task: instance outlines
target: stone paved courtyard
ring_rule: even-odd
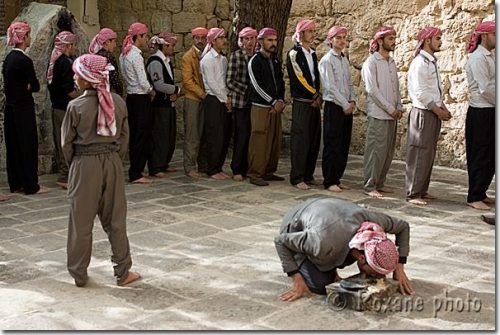
[[[90,282],[86,288],[77,288],[66,270],[66,243],[68,207],[64,191],[55,188],[56,175],[41,176],[41,184],[54,188],[49,193],[35,196],[13,195],[10,201],[0,205],[0,328],[6,330],[38,329],[43,330],[168,330],[217,330],[221,329],[252,330],[443,329],[495,329],[495,228],[480,221],[481,212],[466,207],[467,175],[464,171],[438,167],[434,169],[430,192],[439,197],[426,208],[416,207],[403,201],[404,162],[394,161],[386,184],[398,190],[388,199],[371,199],[362,193],[362,157],[350,156],[344,182],[353,188],[335,196],[408,220],[411,227],[411,252],[406,269],[418,294],[401,306],[396,300],[384,311],[363,313],[347,310],[331,310],[322,295],[289,303],[281,302],[277,296],[289,287],[290,281],[283,272],[273,244],[283,214],[290,208],[309,197],[334,196],[320,187],[305,191],[296,190],[286,182],[272,182],[271,186],[259,188],[245,182],[217,181],[206,178],[194,181],[182,175],[181,152],[176,152],[174,164],[180,170],[166,179],[156,179],[151,186],[127,185],[129,240],[135,269],[142,274],[143,279],[127,288],[117,288],[112,272],[109,243],[97,220],[95,225],[93,257],[89,269]],[[289,158],[280,162],[278,174],[289,176]],[[354,274],[357,269],[353,266],[339,272],[341,276]],[[2,182],[0,192],[7,193],[7,185]],[[319,162],[316,175],[322,175]],[[489,194],[494,197],[494,184]]]

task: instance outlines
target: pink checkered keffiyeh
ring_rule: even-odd
[[[470,53],[474,52],[478,46],[479,40],[480,35],[484,33],[494,33],[496,30],[496,26],[495,22],[491,21],[484,21],[478,25],[472,34],[470,40],[468,44],[467,51]]]
[[[238,37],[238,45],[240,48],[244,48],[243,47],[242,39],[245,37],[255,37],[259,34],[258,33],[254,28],[250,27],[245,27],[239,32]]]
[[[375,34],[372,41],[370,45],[370,53],[375,53],[378,49],[378,41],[389,35],[396,35],[396,32],[394,28],[386,26],[381,26]]]
[[[312,20],[307,19],[301,21],[297,24],[295,32],[292,38],[295,43],[301,43],[301,38],[300,33],[305,31],[308,30],[312,30],[316,29],[316,25],[314,21]]]
[[[337,35],[341,33],[347,33],[348,31],[348,29],[346,27],[342,26],[332,26],[329,30],[327,34],[327,37],[324,43],[331,44],[332,39]]]
[[[9,27],[7,33],[7,44],[10,46],[14,46],[17,44],[23,43],[22,42],[26,34],[30,32],[31,29],[28,23],[24,22],[13,22]]]
[[[54,65],[57,60],[64,52],[65,46],[68,44],[74,44],[76,41],[76,36],[72,33],[68,31],[62,31],[55,37],[54,48],[51,54],[49,65],[47,73],[47,80],[50,85],[52,83],[53,75],[53,69]]]
[[[223,28],[212,28],[208,31],[207,38],[207,43],[201,55],[201,59],[202,58],[212,49],[213,42],[219,37],[223,36],[225,32]]]
[[[102,49],[105,42],[109,40],[116,39],[118,34],[111,29],[108,28],[104,28],[99,31],[99,33],[95,35],[90,44],[89,49],[89,53],[94,54],[98,52]]]
[[[394,243],[388,239],[381,226],[375,223],[367,221],[363,223],[349,243],[349,247],[352,249],[364,250],[366,259],[369,266],[378,273],[385,275],[395,270],[398,263],[399,253]]]
[[[73,64],[73,70],[76,75],[89,82],[96,89],[99,103],[97,122],[97,134],[101,136],[116,136],[116,125],[114,104],[112,94],[110,90],[109,75],[109,71],[114,70],[114,67],[110,64],[106,58],[98,55],[87,54],[77,58]]]
[[[426,27],[418,34],[417,39],[418,41],[415,53],[415,57],[418,55],[423,48],[424,43],[425,39],[432,38],[433,36],[437,36],[442,34],[442,32],[439,28],[430,26],[427,27]]]
[[[144,24],[139,22],[136,22],[131,24],[124,39],[121,51],[122,55],[127,55],[130,51],[132,47],[133,43],[133,36],[142,35],[148,33],[148,29],[147,25]]]
[[[153,49],[157,49],[160,45],[164,44],[169,45],[175,44],[177,42],[177,38],[175,34],[170,32],[162,32],[161,33],[152,37],[149,42],[149,47]]]

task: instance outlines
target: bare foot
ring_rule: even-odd
[[[151,184],[152,182],[153,181],[145,177],[141,177],[141,178],[135,180],[130,183],[137,184]]]
[[[231,179],[231,176],[228,174],[222,171],[222,172],[219,173],[226,179]]]
[[[438,198],[430,194],[427,193],[421,197],[424,199],[433,200],[437,199]]]
[[[68,185],[68,183],[67,182],[63,182],[57,181],[56,184],[60,187],[64,189],[67,189]]]
[[[42,186],[40,186],[40,189],[35,193],[33,194],[41,194],[50,192],[50,189],[46,187]]]
[[[486,204],[495,204],[495,199],[493,198],[486,197],[486,198],[481,201],[484,202]]]
[[[390,188],[386,187],[382,187],[382,188],[376,190],[383,193],[395,193],[393,192],[395,191]]]
[[[409,199],[408,202],[412,204],[422,206],[426,206],[427,204],[428,203],[421,198],[412,198],[414,199]]]
[[[136,281],[141,278],[141,275],[137,272],[129,272],[127,277],[122,283],[118,283],[118,286],[125,286],[135,281]]]
[[[167,174],[163,172],[159,172],[155,174],[152,176],[159,178],[163,178],[167,177]]]
[[[341,192],[344,190],[337,185],[333,185],[331,186],[326,190],[333,192]]]
[[[201,176],[197,171],[193,170],[189,171],[186,175],[192,178],[193,178],[197,179],[201,177]]]
[[[341,184],[338,185],[341,189],[346,190],[350,190],[351,188],[345,185]]]
[[[369,197],[377,198],[381,198],[383,197],[383,193],[382,195],[378,190],[373,190],[375,191],[365,191],[364,194],[371,196]]]
[[[306,181],[306,184],[318,186],[323,184],[323,180],[319,179],[312,179],[314,180]]]
[[[244,177],[240,174],[236,174],[238,175],[235,175],[231,178],[235,181],[243,181],[244,179]]]
[[[220,173],[216,173],[218,174],[211,175],[210,178],[217,180],[223,180],[228,179],[225,176]]]
[[[6,201],[10,199],[10,197],[4,195],[0,195],[0,202]]]
[[[173,167],[168,167],[165,171],[169,173],[171,172],[175,172],[179,170],[178,169]]]
[[[302,190],[309,190],[311,187],[304,182],[301,182],[295,185],[294,186],[299,189]]]
[[[490,208],[489,206],[482,201],[476,201],[478,202],[467,203],[467,205],[475,209],[482,210],[489,210]]]

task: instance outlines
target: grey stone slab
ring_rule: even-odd
[[[165,207],[153,203],[147,202],[143,202],[139,203],[128,203],[127,206],[127,217],[131,217],[140,215],[146,213],[157,211],[165,210]]]
[[[220,330],[220,328],[208,324],[204,324],[205,320],[198,320],[196,316],[189,313],[182,313],[166,309],[159,313],[130,324],[132,329],[149,331],[168,330],[199,330],[203,331]]]
[[[19,214],[23,214],[30,211],[28,208],[21,206],[23,205],[7,204],[2,204],[0,207],[0,215],[5,216],[7,216]]]
[[[40,277],[43,273],[29,264],[23,261],[11,261],[7,263],[0,264],[0,282],[4,282],[10,284],[12,284],[28,280],[31,280]]]
[[[378,199],[370,198],[366,198],[361,200],[355,201],[355,203],[365,205],[367,209],[371,209],[376,211],[380,211],[390,209],[397,209],[403,207],[404,205],[400,200],[392,198],[386,197]]]
[[[55,198],[51,198],[39,200],[35,200],[23,202],[21,205],[31,210],[36,210],[52,208],[60,207],[64,207],[69,208],[69,204],[67,199],[65,198],[67,197],[53,197]]]
[[[140,219],[138,220],[151,223],[155,225],[169,225],[178,222],[182,220],[178,215],[172,213],[172,211],[167,211],[164,209],[160,210],[150,211],[143,211],[129,215],[129,220],[132,220],[132,225],[136,225],[133,223],[133,219]],[[141,222],[137,222],[139,226]]]
[[[17,244],[28,246],[26,247],[38,249],[44,251],[53,251],[58,249],[65,248],[67,244],[67,239],[53,233],[48,233],[44,234],[38,234],[34,236],[26,237],[15,240]]]
[[[65,207],[59,207],[50,209],[46,209],[28,212],[26,213],[15,215],[14,218],[27,222],[33,222],[42,221],[50,219],[56,219],[69,216],[69,211],[68,207],[64,206]]]
[[[162,191],[171,195],[184,195],[188,194],[197,193],[210,190],[210,188],[204,186],[193,184],[188,184],[184,185],[177,185],[174,187],[169,187],[162,190]]]
[[[44,221],[33,223],[34,222],[26,223],[21,224],[23,225],[16,226],[16,228],[30,234],[41,234],[60,231],[67,231],[68,225],[68,218],[60,218],[58,219]]]
[[[172,197],[171,195],[164,192],[150,191],[146,191],[142,192],[139,192],[131,194],[127,196],[127,201],[129,202],[136,203],[145,201],[158,200],[165,200]]]
[[[117,287],[112,288],[108,294],[116,298],[124,301],[138,308],[146,310],[161,310],[183,301],[184,299],[166,290],[155,287],[143,282],[139,281],[132,286],[123,288]]]
[[[9,228],[0,228],[0,241],[4,241],[16,239],[24,237],[29,236],[28,234],[20,230]]]
[[[259,301],[268,304],[275,305],[279,308],[286,306],[279,298],[279,294],[288,290],[291,287],[282,283],[278,283],[273,281],[261,280],[256,280],[244,284],[243,286],[232,291],[242,297],[252,297],[253,300]]]
[[[248,248],[248,247],[240,244],[211,237],[188,241],[178,244],[170,249],[195,259],[211,259],[211,260],[232,255]]]
[[[199,218],[218,215],[223,214],[222,210],[217,209],[202,207],[199,205],[191,205],[187,206],[170,208],[169,212],[175,213],[189,219]]]
[[[158,227],[158,225],[162,224],[160,220],[160,223],[155,220],[150,221],[146,221],[141,219],[133,218],[127,218],[127,232],[130,233],[138,232],[148,230],[154,229]],[[166,224],[171,224],[172,221],[168,220]],[[165,216],[168,214],[164,214]]]
[[[213,235],[217,233],[222,231],[222,230],[213,226],[200,223],[193,221],[183,221],[178,223],[170,225],[165,228],[166,231],[177,234],[185,236],[191,238],[195,238]],[[203,219],[204,222],[207,219]]]
[[[219,215],[211,217],[197,219],[197,221],[214,226],[221,229],[227,230],[238,229],[243,227],[257,224],[256,222],[243,218],[239,216],[229,215]]]
[[[218,294],[220,295],[210,296],[200,300],[187,302],[176,306],[175,311],[198,315],[202,314],[204,319],[209,322],[217,324],[221,329],[231,330],[242,327],[251,322],[261,317],[268,315],[274,311],[274,307],[234,295],[226,294]]]
[[[160,230],[150,230],[141,232],[128,234],[129,242],[134,245],[141,248],[146,249],[152,250],[168,248],[187,239],[181,236],[168,233],[164,232]]]
[[[238,203],[235,199],[231,201],[225,201],[222,199],[216,199],[218,200],[213,200],[205,201],[199,205],[203,207],[214,209],[222,211],[234,212],[244,207],[248,206],[247,202]]]
[[[164,275],[166,273],[178,270],[197,264],[191,259],[173,252],[165,251],[158,252],[152,251],[142,251],[133,253],[133,262],[142,268],[149,267],[161,272],[163,273],[156,273],[156,276]]]
[[[186,196],[182,195],[184,196],[178,196],[172,197],[165,199],[157,200],[156,203],[162,205],[169,207],[176,207],[189,205],[198,204],[203,202],[207,200],[203,199],[201,199],[191,196]]]
[[[24,224],[24,222],[20,220],[16,219],[10,217],[0,216],[0,228],[10,228],[15,226],[18,225]]]

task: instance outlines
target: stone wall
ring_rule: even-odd
[[[439,67],[442,77],[446,103],[453,115],[451,120],[443,123],[435,164],[460,168],[466,168],[464,129],[468,95],[466,78],[464,68],[467,58],[465,48],[471,32],[477,24],[485,19],[494,20],[495,6],[493,0],[465,0],[461,1],[443,0],[411,0],[407,1],[389,0],[319,0],[303,1],[294,0],[284,49],[290,48],[292,44],[291,38],[296,24],[300,19],[307,18],[315,19],[318,25],[317,54],[321,57],[328,49],[323,42],[327,31],[332,25],[343,25],[349,28],[349,38],[350,42],[347,52],[350,58],[353,77],[359,97],[358,110],[354,118],[351,154],[363,154],[366,128],[365,99],[360,74],[361,66],[367,57],[370,40],[375,30],[381,25],[393,25],[398,33],[397,45],[394,56],[398,68],[402,96],[405,110],[409,112],[411,105],[407,92],[406,77],[416,44],[415,38],[421,28],[427,25],[438,25],[443,31],[443,42],[442,51],[437,54]],[[406,134],[407,120],[404,116],[399,123],[395,158],[404,160],[406,152]],[[286,119],[290,118],[290,113],[286,113]]]

